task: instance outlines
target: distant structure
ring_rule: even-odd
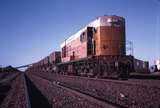
[[[28,65],[24,65],[16,67],[14,68],[18,69],[23,68],[27,68],[32,66],[32,64],[26,64]]]
[[[160,71],[160,59],[157,59],[156,62],[157,69]]]

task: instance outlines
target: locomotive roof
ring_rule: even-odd
[[[101,16],[96,18],[95,20],[91,22],[87,25],[71,36],[63,42],[60,46],[61,48],[65,46],[65,45],[78,38],[79,36],[80,38],[80,36],[87,28],[88,27],[96,27],[94,28],[101,26],[111,26],[110,21],[111,23],[111,19],[117,19],[122,21],[123,19],[124,21],[124,18],[119,16],[113,15],[110,16],[106,15],[105,16]]]

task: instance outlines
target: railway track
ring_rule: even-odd
[[[159,108],[160,106],[160,99],[159,101],[160,95],[160,84],[159,86],[160,80],[144,80],[138,79],[120,80],[100,79],[83,77],[73,76],[62,75],[45,73],[46,74],[40,73],[38,74],[32,74],[29,76],[38,76],[44,79],[46,79],[50,81],[51,82],[60,83],[58,84],[64,86],[68,87],[72,87],[71,88],[81,92],[85,93],[94,97],[102,99],[102,100],[117,104],[124,107],[140,107],[145,108],[150,107]]]
[[[60,104],[65,104],[67,103],[63,101],[66,101],[71,105],[67,107],[70,108],[82,108],[80,107],[87,108],[94,108],[92,107],[99,108],[117,108],[121,107],[121,106],[111,103],[107,103],[107,102],[100,99],[96,97],[94,97],[83,92],[77,90],[70,87],[65,86],[58,82],[52,81],[36,76],[32,76],[32,79],[36,79],[36,80],[41,82],[42,85],[44,81],[46,85],[50,85],[51,88],[51,86],[53,87],[52,90],[53,91],[55,90],[56,93],[56,90],[61,92],[59,93],[64,95],[64,98],[63,98],[59,96],[55,96],[55,99],[53,96],[52,100],[56,101],[56,97],[61,98],[59,101],[62,103]],[[53,108],[66,108],[67,106],[63,107],[65,106],[58,105],[58,106],[54,103],[52,104]],[[70,101],[74,101],[75,102],[70,102]],[[37,82],[35,80],[33,81]],[[69,99],[66,99],[67,98]]]
[[[12,76],[11,77],[9,81],[9,79],[5,80],[8,82],[11,82],[10,80],[11,80],[12,80],[12,83],[10,88],[0,88],[1,92],[3,89],[3,91],[7,89],[9,89],[6,95],[6,97],[2,97],[0,98],[2,103],[1,105],[0,103],[0,108],[52,108],[52,106],[50,105],[46,99],[35,86],[27,77],[25,77],[23,73],[20,73],[20,74]],[[0,94],[2,93],[4,94],[2,91]]]
[[[107,102],[106,101],[101,99],[88,94],[79,90],[77,90],[73,88],[62,84],[58,82],[52,82],[54,86],[56,86],[68,91],[75,94],[79,95],[81,97],[87,98],[86,99],[91,101],[95,103],[99,103],[98,104],[103,106],[105,108],[118,108],[123,106],[118,105],[113,103]]]
[[[160,80],[143,80],[139,79],[119,80],[101,79],[82,77],[74,76],[60,75],[52,74],[44,73],[46,74],[39,73],[38,75],[34,74],[26,74],[26,77],[22,74],[16,75],[10,78],[13,82],[12,88],[9,92],[7,97],[2,104],[3,104],[2,108],[15,108],[18,106],[22,106],[19,108],[76,108],[82,108],[80,107],[87,108],[103,108],[136,107],[140,107],[145,108],[149,107],[160,108],[160,99],[159,101],[160,95]],[[8,79],[7,82],[11,82]]]
[[[128,77],[131,79],[139,79],[152,80],[160,80],[160,75],[158,74],[159,75],[149,74],[140,74],[136,73],[138,74],[132,74]]]
[[[85,77],[77,76],[61,75],[56,74],[52,73],[42,73],[44,72],[37,74],[32,74],[38,76],[51,81],[55,81],[53,80],[61,82],[62,81],[65,79],[80,79],[86,81],[84,80],[88,80],[103,82],[111,82],[123,84],[130,85],[136,85],[145,86],[149,86],[153,87],[160,88],[160,80],[158,79],[157,79],[148,78],[148,76],[143,78],[140,76],[139,78],[136,74],[137,77],[131,76],[133,77],[131,77],[127,80],[121,80],[109,79],[95,78]],[[160,76],[154,75],[159,78]]]
[[[12,78],[10,82],[9,80],[8,82],[11,86],[8,92],[7,91],[7,95],[4,99],[1,105],[0,104],[0,108],[31,108],[27,105],[29,105],[28,103],[29,101],[27,97],[28,97],[27,90],[26,92],[25,82],[24,78],[23,73],[19,73],[19,74]]]
[[[30,101],[29,104],[30,104],[29,107],[26,108],[52,108],[51,103],[50,105],[48,101],[45,97],[45,95],[44,97],[41,93],[35,86],[27,76],[25,76],[26,82],[26,84],[28,88],[27,87],[28,92],[28,96]]]
[[[24,91],[24,95],[26,100],[26,108],[31,108],[31,103],[30,102],[28,90],[26,78],[25,79],[24,73],[22,78],[23,78]]]
[[[69,91],[70,92],[77,94],[85,98],[87,98],[87,99],[99,104],[100,104],[105,108],[118,108],[123,107],[119,105],[114,103],[109,102],[105,100],[91,95],[81,91],[73,88],[65,85],[58,82],[53,82],[53,85],[55,85]]]

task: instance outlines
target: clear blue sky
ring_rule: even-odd
[[[160,56],[160,0],[0,0],[0,65],[5,66],[10,65],[17,66],[31,63],[37,61],[46,56],[50,53],[55,50],[60,50],[60,43],[66,38],[77,31],[83,26],[93,20],[98,16],[107,15],[117,15],[122,16],[126,18],[126,38],[134,43],[134,53],[135,57],[145,60],[149,60],[152,64],[154,60]]]

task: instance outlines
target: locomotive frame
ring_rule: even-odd
[[[81,76],[90,77],[107,78],[128,78],[129,73],[132,69],[133,71],[133,56],[93,56],[79,60],[75,60],[70,62],[60,63],[56,65],[57,69],[52,72],[55,72],[61,74],[68,75],[72,75]]]

